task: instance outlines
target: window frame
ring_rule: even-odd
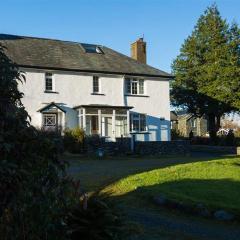
[[[130,113],[130,132],[132,133],[136,133],[140,132],[139,133],[143,132],[143,133],[148,131],[147,124],[147,114],[139,113]],[[135,125],[136,123],[137,127],[135,127]],[[144,123],[142,126],[143,121]]]
[[[125,78],[125,94],[129,95],[133,95],[140,96],[145,95],[146,90],[145,89],[145,80],[141,78],[140,79],[134,78]]]
[[[97,45],[93,44],[88,44],[82,43],[80,44],[83,49],[85,52],[85,53],[96,54],[104,54],[102,47],[102,46]]]
[[[101,93],[100,84],[100,80],[99,76],[93,76],[92,81],[92,93],[95,94],[100,94]],[[97,86],[95,86],[96,81],[95,83],[95,81],[97,80]],[[94,90],[96,90],[95,87],[97,87],[97,91]]]
[[[46,72],[45,75],[45,92],[53,92],[55,91],[55,87],[54,74],[50,72]],[[47,81],[50,80],[51,80],[51,89],[48,89],[47,84],[48,86]]]
[[[58,125],[57,120],[57,114],[53,113],[43,113],[43,125],[44,129],[46,127],[53,127],[57,128],[57,123]],[[46,126],[45,122],[45,118],[47,118],[48,117],[54,117],[55,121],[55,124],[49,125],[47,124]]]

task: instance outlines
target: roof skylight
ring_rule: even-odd
[[[81,44],[81,45],[87,54],[88,53],[94,53],[103,54],[103,52],[102,48],[96,45],[92,44]]]

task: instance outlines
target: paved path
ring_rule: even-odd
[[[129,209],[127,215],[131,220],[144,226],[145,230],[152,229],[149,231],[153,231],[157,229],[165,230],[167,232],[174,233],[175,237],[179,235],[179,239],[216,240],[240,240],[240,225],[218,222],[214,220],[210,220],[198,218],[195,218],[191,216],[179,215],[181,214],[176,215],[163,210],[162,212],[160,209],[158,213],[144,210],[140,212],[133,209]],[[144,236],[144,238],[146,239],[147,236]]]

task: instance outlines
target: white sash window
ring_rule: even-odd
[[[147,131],[146,120],[146,116],[145,114],[133,113],[130,116],[130,128],[131,132],[140,132]]]
[[[125,81],[125,90],[126,94],[135,95],[143,95],[145,93],[144,88],[144,80],[142,79],[134,79],[126,78]]]

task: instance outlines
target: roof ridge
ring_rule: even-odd
[[[0,37],[1,35],[10,36],[24,38],[36,39],[43,40],[47,40],[56,41],[69,43],[80,44],[90,44],[102,47],[104,47],[104,45],[92,43],[78,42],[76,41],[64,40],[53,38],[40,37],[30,36],[18,35],[14,34],[10,34],[0,33]]]

